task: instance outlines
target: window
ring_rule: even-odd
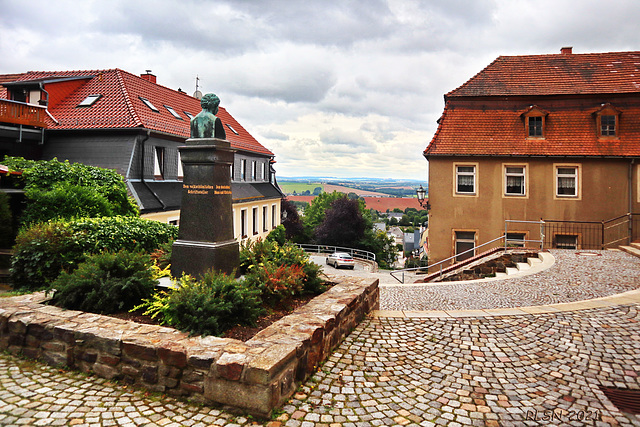
[[[472,257],[475,255],[475,250],[470,250],[475,247],[475,231],[455,231],[455,246],[456,262],[463,261]]]
[[[230,177],[232,181],[234,180],[234,176],[235,166],[233,162],[230,166]]]
[[[257,235],[259,233],[258,228],[258,219],[259,221],[258,214],[258,208],[256,207],[255,206],[252,210],[252,214],[253,235]]]
[[[509,195],[522,196],[526,194],[525,185],[525,166],[505,166],[505,195]]]
[[[272,213],[271,220],[272,218],[272,228],[274,228],[277,226],[276,223],[276,217],[277,209],[275,204],[273,204],[271,209]]]
[[[247,160],[243,159],[241,161],[241,172],[240,170],[241,175],[241,179],[242,181],[246,181],[246,161]]]
[[[243,239],[247,237],[247,224],[248,226],[247,219],[247,209],[242,209],[241,212],[241,236]]]
[[[529,116],[528,119],[528,137],[543,137],[543,117],[539,116]]]
[[[559,197],[576,197],[578,194],[578,167],[558,166],[556,169],[556,195]]]
[[[155,147],[154,166],[154,179],[164,179],[164,153],[165,155],[164,147]]]
[[[190,113],[186,111],[183,111],[184,113],[190,120],[194,118],[194,117],[195,116]]]
[[[226,125],[235,135],[239,135],[239,134],[230,124],[226,124]]]
[[[574,249],[572,250],[578,249],[578,235],[569,235],[557,234],[554,238],[554,248],[563,249]]]
[[[148,99],[141,97],[138,98],[149,108],[153,111],[155,112],[159,112],[159,111]]]
[[[88,95],[83,101],[79,103],[77,107],[87,107],[92,105],[103,95],[98,94],[94,94],[92,95]]]
[[[178,168],[177,177],[179,179],[183,179],[184,175],[183,170],[183,164],[182,164],[180,152],[178,150],[177,161],[177,170]]]
[[[255,161],[252,161],[252,173],[251,177],[252,181],[255,181],[257,176],[257,165]]]
[[[171,107],[166,105],[163,106],[175,117],[181,120],[183,120],[181,116]]]
[[[262,210],[263,218],[263,230],[264,232],[268,231],[268,207],[265,205]]]
[[[265,181],[267,180],[266,173],[266,165],[263,161],[261,164],[261,176],[263,181]]]
[[[525,233],[513,232],[511,233],[507,233],[506,237],[507,241],[506,243],[508,247],[525,247],[525,242],[526,238]]]
[[[456,194],[476,194],[475,178],[476,180],[476,169],[475,165],[470,166],[456,166]]]
[[[600,130],[601,128],[600,135],[603,136],[616,136],[616,115],[600,115]]]

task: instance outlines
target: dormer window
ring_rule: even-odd
[[[93,105],[102,95],[98,94],[91,94],[93,95],[88,95],[84,100],[77,105],[77,107],[88,107]]]
[[[531,106],[520,115],[524,117],[525,129],[525,134],[527,138],[544,138],[546,116],[549,114],[545,111],[536,106]]]
[[[600,118],[600,128],[601,128],[600,132],[601,136],[616,136],[616,115],[601,115]]]
[[[616,109],[608,103],[602,105],[600,109],[595,112],[598,131],[598,137],[603,138],[614,138],[619,136],[619,119],[620,111]]]
[[[159,111],[148,99],[141,97],[138,98],[149,108],[153,111],[155,112],[159,112]]]
[[[184,111],[185,114],[190,120],[194,118],[194,117],[195,116],[190,113],[186,111]]]
[[[534,117],[528,117],[528,137],[543,137],[543,118],[540,116],[536,116]]]

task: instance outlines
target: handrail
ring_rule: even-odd
[[[465,254],[476,250],[482,247],[500,240],[505,239],[505,234],[499,237],[467,250],[440,261],[431,265],[426,265],[428,266],[410,268],[395,270],[390,273],[393,278],[404,285],[404,272],[407,271],[427,270],[430,268],[440,265],[440,273],[442,276],[442,264],[453,259]],[[398,273],[403,272],[402,280],[395,276],[394,273]]]
[[[371,252],[359,249],[340,247],[336,246],[324,245],[302,244],[295,244],[307,252],[322,253],[347,252],[354,258],[364,259],[376,262],[376,255]]]

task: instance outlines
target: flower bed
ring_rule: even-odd
[[[370,311],[379,308],[378,280],[341,277],[332,277],[335,286],[296,311],[274,323],[246,342],[228,338],[208,337],[194,337],[174,329],[155,325],[146,325],[105,316],[64,309],[43,304],[45,299],[42,293],[0,299],[0,349],[41,360],[51,365],[64,365],[110,379],[117,379],[156,391],[178,396],[186,396],[200,402],[228,405],[255,415],[267,417],[292,394],[299,384],[307,379],[341,341]]]

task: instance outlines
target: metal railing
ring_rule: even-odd
[[[598,221],[577,221],[545,220],[545,235],[543,248],[562,248],[563,245],[573,245],[577,249],[583,249],[602,250],[629,243],[639,238],[639,231],[640,214],[629,213],[608,220]],[[560,241],[559,236],[570,236],[573,240],[568,243]]]
[[[0,122],[39,127],[43,128],[48,126],[46,125],[45,118],[47,114],[45,107],[25,103],[2,99],[0,102]]]
[[[422,270],[424,271],[428,271],[428,269],[438,266],[440,267],[440,278],[443,273],[443,264],[454,259],[462,256],[468,253],[472,253],[472,257],[477,255],[475,252],[476,250],[501,240],[506,239],[504,235],[484,243],[480,245],[467,250],[456,254],[450,257],[433,264],[422,267],[409,268],[397,270],[395,270],[390,273],[393,278],[404,284],[405,275],[404,274],[405,272]],[[401,279],[395,276],[396,273],[402,273]],[[500,246],[504,246],[506,251],[506,246],[502,245]],[[495,247],[499,247],[496,244]]]
[[[354,258],[362,259],[376,262],[376,256],[374,253],[358,249],[324,245],[302,244],[296,244],[307,252],[318,253],[324,253],[345,252],[350,254]]]

